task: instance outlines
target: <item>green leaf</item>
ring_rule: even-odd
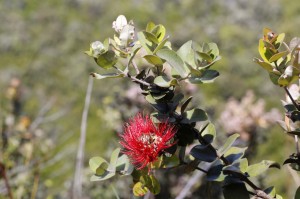
[[[223,146],[219,149],[219,153],[222,155],[225,154],[234,143],[236,140],[240,135],[238,134],[234,134],[232,135],[228,138]]]
[[[138,38],[140,42],[140,43],[145,50],[146,50],[148,54],[152,54],[152,52],[156,47],[156,45],[152,42],[146,39],[146,38],[143,32],[139,32],[137,33],[138,37]]]
[[[278,80],[278,84],[281,86],[288,86],[291,82],[293,79],[293,66],[289,65],[291,66],[289,66],[285,69],[284,74],[281,75]]]
[[[285,37],[285,33],[282,33],[278,35],[275,43],[275,47],[278,49],[283,42]]]
[[[129,66],[137,53],[141,48],[143,46],[136,44],[135,44],[131,50],[130,57],[128,63]]]
[[[280,169],[280,165],[277,163],[273,161],[264,160],[259,163],[251,165],[247,168],[247,172],[250,177],[254,177],[259,175],[263,173],[268,169],[272,167],[274,167]]]
[[[268,63],[269,63],[269,61],[266,57],[265,55],[266,53],[266,49],[262,38],[261,40],[260,38],[259,43],[258,50],[260,55],[265,62]]]
[[[101,157],[94,157],[90,159],[89,162],[90,169],[95,173],[96,173],[97,168],[103,164],[104,162],[107,166],[108,164],[108,162],[104,159]]]
[[[269,63],[263,61],[257,58],[254,58],[253,61],[260,65],[260,66],[269,72],[272,72],[273,70],[273,66]]]
[[[115,53],[112,51],[110,50],[106,52],[98,56],[100,57],[96,58],[95,59],[96,63],[101,67],[105,69],[108,69],[112,67],[116,64],[117,60],[116,56],[115,58]]]
[[[224,181],[225,177],[226,177],[222,172],[222,170],[224,166],[220,160],[216,160],[218,161],[213,162],[211,166],[208,171],[207,176],[207,180],[210,181],[215,181],[219,182]]]
[[[165,88],[170,88],[168,87],[172,86],[178,85],[178,83],[176,79],[174,78],[170,80],[167,76],[157,76],[154,80],[154,84],[158,85],[159,86]]]
[[[169,37],[167,37],[159,43],[153,52],[154,55],[158,50],[159,50],[166,46],[168,49],[169,47],[168,48],[167,44]]]
[[[115,172],[116,170],[118,158],[119,154],[121,149],[119,148],[117,148],[112,152],[109,166],[107,170],[111,172]]]
[[[250,199],[249,193],[248,192],[244,183],[231,183],[233,184],[226,185],[223,187],[223,191],[224,197],[226,199]]]
[[[153,22],[149,22],[146,27],[146,31],[148,32],[152,32],[153,28],[154,30],[155,24]]]
[[[156,44],[160,43],[159,42],[157,38],[153,33],[145,31],[143,31],[143,33],[145,37],[147,40],[152,42]]]
[[[191,123],[195,122],[206,121],[208,119],[207,114],[204,110],[196,108],[185,112],[183,115],[184,119],[180,122],[183,123]]]
[[[274,54],[271,58],[270,56],[269,62],[274,62],[283,57],[289,54],[289,51],[282,51],[284,52],[280,52],[276,54]]]
[[[142,58],[146,59],[147,62],[151,64],[156,66],[163,65],[163,62],[161,58],[155,55],[146,55]]]
[[[213,55],[213,59],[214,59],[219,56],[219,51],[218,47],[216,43],[208,43],[208,45],[211,50],[210,56],[211,55]]]
[[[196,84],[207,83],[211,83],[219,76],[219,72],[215,70],[205,70],[201,75],[200,77],[195,76],[191,76],[193,77],[188,78],[190,82],[191,83]]]
[[[224,153],[224,157],[231,163],[232,163],[240,159],[244,156],[245,150],[246,152],[247,147],[243,148],[235,147],[231,147]]]
[[[300,199],[300,186],[299,186],[296,191],[294,199]]]
[[[156,195],[157,194],[160,192],[160,185],[158,181],[153,175],[147,175],[149,174],[141,176],[140,181],[144,186],[148,188],[150,192]]]
[[[245,158],[241,158],[243,159],[240,159],[234,162],[234,166],[235,165],[239,164],[238,165],[237,167],[239,167],[241,172],[245,173],[247,171],[248,165],[248,160]]]
[[[195,158],[201,161],[210,162],[212,162],[218,158],[216,151],[212,149],[209,145],[197,145],[191,149],[190,154]]]
[[[149,190],[146,186],[142,185],[144,184],[140,182],[137,182],[133,187],[133,194],[136,196],[144,196]]]
[[[181,113],[182,115],[190,102],[192,100],[193,96],[190,96],[183,104],[181,107]]]
[[[91,176],[90,181],[103,181],[108,179],[116,175],[115,174],[114,172],[110,172],[106,171],[103,175],[100,176],[96,175]]]
[[[182,45],[177,52],[178,56],[180,56],[182,60],[193,68],[194,68],[195,70],[196,66],[194,59],[195,55],[194,51],[192,47],[193,45],[193,41],[191,40],[187,42]]]
[[[190,71],[189,70],[185,65],[182,60],[176,53],[175,51],[168,49],[162,49],[156,52],[157,55],[168,62],[178,73],[182,78],[187,77]]]
[[[116,171],[120,172],[123,175],[129,175],[133,172],[134,168],[135,167],[131,164],[129,159],[127,155],[124,154],[118,158],[116,165]]]
[[[273,84],[278,85],[278,81],[280,77],[281,76],[276,73],[272,72],[269,73],[270,80],[271,80]]]
[[[105,74],[101,75],[97,73],[91,73],[90,76],[91,74],[94,78],[99,79],[111,78],[115,78],[124,77],[124,76],[123,74],[113,73]]]
[[[95,175],[100,176],[104,175],[107,171],[108,165],[108,164],[103,162],[103,163],[99,165],[99,166],[96,170]]]
[[[201,134],[206,141],[206,142],[211,143],[212,143],[216,136],[216,132],[215,127],[212,123],[209,123],[208,125],[202,133],[203,134]]]
[[[196,51],[197,54],[203,59],[210,63],[211,61],[212,63],[213,59],[209,54],[202,52],[200,52]]]
[[[151,33],[155,35],[158,41],[159,42],[160,42],[164,39],[166,32],[166,30],[164,26],[160,24],[158,25],[157,25],[152,29]]]

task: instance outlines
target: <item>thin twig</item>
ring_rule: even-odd
[[[86,96],[85,100],[85,104],[82,116],[81,126],[80,139],[76,160],[76,167],[74,177],[73,188],[71,197],[74,199],[81,199],[82,197],[82,171],[84,156],[84,150],[86,138],[86,133],[87,121],[88,111],[90,103],[90,101],[93,85],[93,77],[90,76],[89,79]]]
[[[5,185],[8,195],[9,199],[13,199],[13,194],[10,186],[9,181],[6,174],[6,168],[4,164],[2,163],[0,163],[0,175],[2,179],[3,177]]]
[[[178,199],[183,199],[187,196],[191,189],[196,183],[200,182],[199,179],[203,177],[204,173],[200,172],[197,172],[196,174],[192,176],[186,184],[184,188],[180,191],[180,194],[175,198]],[[204,166],[207,171],[211,165],[211,163],[206,163]]]
[[[36,198],[36,194],[38,190],[39,181],[40,177],[39,170],[39,165],[37,165],[37,170],[36,168],[34,179],[33,186],[31,194],[31,199],[35,199]]]
[[[132,62],[131,62],[136,71],[137,74],[141,73],[140,72],[137,66],[137,65],[133,59]]]
[[[127,73],[126,73],[118,68],[117,67],[113,67],[120,72],[120,73],[129,78],[144,85],[149,87],[150,86],[151,86],[149,83],[142,80],[138,79],[137,78],[132,76]]]
[[[289,91],[287,87],[286,86],[284,87],[285,91],[289,97],[293,104],[299,112],[300,110],[300,108],[293,98]]]

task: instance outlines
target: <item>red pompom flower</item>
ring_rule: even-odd
[[[155,125],[148,115],[144,116],[140,114],[138,114],[133,118],[125,125],[124,130],[124,134],[120,135],[121,139],[120,143],[124,148],[123,152],[128,156],[137,169],[142,169],[150,163],[155,162],[164,150],[174,145],[174,141],[172,144],[172,138],[176,132],[174,126],[166,122]]]

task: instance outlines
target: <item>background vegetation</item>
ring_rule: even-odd
[[[175,1],[143,0],[115,1],[77,0],[52,1],[22,0],[17,1],[4,0],[0,1],[0,80],[1,98],[0,113],[3,133],[3,125],[11,114],[11,97],[10,93],[16,79],[22,83],[18,88],[21,109],[15,116],[14,129],[8,136],[8,149],[4,150],[4,141],[2,140],[1,162],[7,165],[7,173],[15,198],[29,198],[34,196],[38,198],[69,198],[75,166],[75,160],[79,139],[80,123],[89,73],[97,70],[96,65],[82,52],[89,49],[90,42],[103,39],[112,35],[111,24],[119,14],[123,14],[129,19],[133,19],[138,29],[143,29],[148,21],[164,24],[173,43],[178,46],[191,39],[200,42],[214,42],[218,44],[223,59],[214,67],[222,74],[214,84],[190,88],[201,107],[209,111],[211,121],[220,121],[218,127],[219,133],[225,136],[229,133],[222,123],[221,115],[228,106],[227,102],[233,97],[239,102],[250,89],[254,94],[254,103],[259,98],[264,99],[267,111],[275,107],[280,107],[280,98],[284,98],[284,93],[271,84],[266,73],[251,60],[258,55],[257,48],[258,40],[262,35],[262,27],[268,27],[277,32],[285,32],[289,40],[295,36],[299,36],[300,14],[300,5],[297,0],[267,0],[263,2],[258,0],[248,1],[241,0],[235,1],[198,0]],[[122,122],[139,110],[144,105],[139,101],[132,102],[131,96],[137,91],[121,79],[117,85],[114,81],[107,80],[94,82],[91,106],[88,120],[87,141],[85,152],[84,195],[88,198],[114,198],[114,186],[122,199],[128,197],[126,179],[121,179],[103,183],[90,183],[89,178],[88,159],[93,156],[107,156],[118,143],[113,138],[122,128]],[[292,150],[292,139],[288,140],[281,129],[272,124],[272,128],[257,128],[255,138],[256,148],[249,154],[253,162],[263,159],[271,159],[282,163],[284,159]],[[284,165],[281,171],[272,171],[268,179],[261,179],[259,183],[274,184],[278,193],[290,199],[296,188],[292,183],[300,185],[298,177],[292,178],[290,171]],[[175,177],[180,179],[181,184],[173,183],[169,191],[173,197],[180,192],[192,174]],[[6,198],[6,191],[3,179],[0,183],[0,197]],[[192,198],[199,194],[197,184],[188,197]],[[132,93],[121,92],[131,87]],[[264,127],[259,122],[254,125]]]

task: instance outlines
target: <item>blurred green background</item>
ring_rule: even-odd
[[[207,110],[213,122],[217,122],[228,100],[233,97],[238,100],[244,97],[248,90],[252,90],[256,99],[263,98],[266,102],[266,110],[276,107],[282,112],[280,99],[284,99],[284,92],[271,83],[267,74],[252,61],[253,57],[258,57],[257,46],[264,27],[268,27],[279,33],[284,31],[288,40],[295,36],[299,36],[300,18],[300,5],[298,0],[254,0],[250,1],[240,0],[187,0],[183,1],[177,0],[170,1],[156,0],[51,0],[47,1],[31,0],[0,0],[0,77],[1,101],[0,114],[2,123],[5,123],[11,112],[11,103],[7,91],[16,79],[21,82],[20,91],[21,110],[14,122],[17,130],[8,135],[8,149],[1,151],[1,161],[7,166],[9,179],[15,198],[69,198],[75,169],[75,161],[80,135],[80,125],[89,72],[102,72],[91,59],[83,53],[91,42],[113,36],[112,22],[121,14],[134,21],[137,31],[144,29],[148,21],[164,24],[175,49],[190,39],[199,42],[214,42],[218,44],[222,58],[214,67],[222,74],[214,84],[198,86],[195,95],[199,106]],[[90,172],[88,168],[88,160],[93,156],[103,156],[108,158],[110,153],[118,144],[115,134],[121,129],[123,121],[139,110],[134,103],[122,99],[127,95],[124,90],[130,88],[128,80],[113,80],[95,81],[89,115],[85,152],[83,194],[85,198],[116,198],[112,186],[116,189],[121,198],[130,198],[129,179],[114,179],[108,182],[89,182]],[[292,153],[292,140],[285,135],[281,129],[275,125],[271,128],[257,130],[260,134],[255,155],[251,156],[252,164],[266,158],[281,162]],[[258,179],[264,186],[275,185],[278,192],[287,198],[292,197],[299,182],[298,176],[292,178],[289,170],[285,166],[279,171],[270,171],[267,178]],[[0,183],[0,198],[7,198],[3,179]],[[217,124],[219,134],[225,136],[223,126]],[[22,130],[21,126],[27,118],[30,126]],[[198,198],[196,193],[192,193],[186,198]],[[178,187],[179,192],[183,185]]]

